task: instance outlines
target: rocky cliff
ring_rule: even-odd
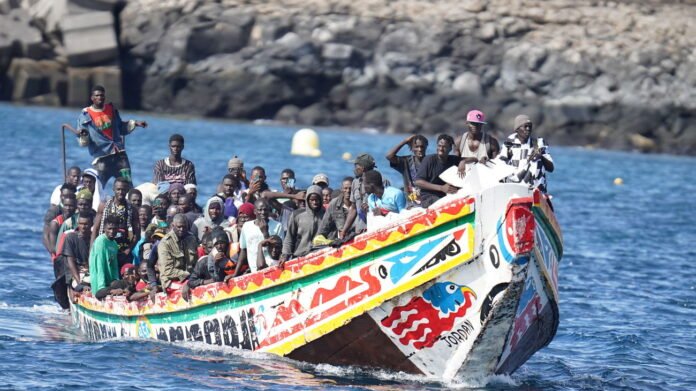
[[[696,7],[680,1],[500,0],[379,1],[375,0],[276,0],[270,1],[130,0],[118,15],[119,50],[116,65],[121,76],[124,105],[151,111],[247,119],[274,119],[288,123],[372,127],[391,132],[437,132],[461,130],[466,112],[473,107],[483,110],[500,137],[510,131],[513,117],[523,112],[534,118],[539,133],[552,143],[687,154],[696,154],[696,29]],[[74,76],[84,65],[71,64],[70,52],[61,63],[61,39],[42,31],[45,53],[38,57],[65,70],[67,95],[71,95]],[[44,93],[53,94],[52,103],[70,103],[84,92],[74,92],[69,100],[52,90],[55,81],[49,76]],[[13,88],[5,98],[38,100]],[[81,70],[93,74],[77,81],[105,79],[102,72]],[[1,66],[12,72],[7,79],[16,78],[20,66]]]

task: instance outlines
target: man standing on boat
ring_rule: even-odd
[[[124,177],[131,183],[130,164],[125,149],[125,136],[129,134],[137,127],[147,127],[147,123],[143,121],[130,120],[126,122],[122,121],[118,111],[111,103],[105,103],[106,97],[104,87],[97,85],[92,90],[91,97],[92,105],[84,108],[78,118],[77,127],[79,133],[80,145],[88,146],[89,152],[93,159],[92,164],[97,170],[102,189],[111,177]]]
[[[402,174],[404,181],[404,190],[408,197],[408,201],[412,204],[416,205],[420,204],[420,189],[414,184],[420,164],[425,156],[428,145],[428,139],[424,136],[419,134],[417,135],[411,135],[395,146],[387,153],[386,158],[390,163],[390,167]],[[412,153],[410,156],[396,156],[400,149],[407,144]]]
[[[509,136],[505,142],[499,156],[499,159],[518,169],[516,173],[507,178],[507,182],[522,182],[527,183],[546,192],[546,171],[550,172],[554,172],[554,165],[553,160],[548,152],[548,147],[542,138],[532,138],[533,123],[529,117],[525,115],[518,115],[513,122],[514,133]]]
[[[173,134],[169,139],[169,145],[170,153],[169,157],[157,161],[154,166],[152,183],[156,184],[166,180],[169,184],[178,183],[183,185],[190,184],[196,184],[195,165],[189,160],[182,158],[182,152],[184,148],[184,138],[179,134]]]
[[[472,110],[467,113],[467,126],[468,130],[463,135],[458,137],[454,144],[455,146],[454,154],[462,159],[458,165],[460,176],[464,177],[467,164],[484,163],[496,157],[500,150],[500,145],[496,139],[484,131],[485,119],[484,113],[478,110]]]

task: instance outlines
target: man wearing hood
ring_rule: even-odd
[[[189,278],[188,282],[182,290],[182,297],[188,301],[190,297],[189,290],[200,286],[223,281],[227,275],[232,275],[236,269],[236,263],[227,255],[227,251],[229,244],[229,239],[225,231],[217,229],[213,231],[211,241],[213,245],[213,250],[207,255],[198,260]]]
[[[224,200],[219,196],[215,195],[208,200],[204,209],[204,215],[197,219],[194,223],[195,229],[191,229],[200,241],[205,233],[213,230],[213,228],[218,227],[225,228],[229,226],[229,221],[223,216]]]
[[[157,262],[160,273],[160,278],[163,290],[177,290],[187,280],[195,265],[197,260],[197,254],[198,240],[189,233],[189,229],[187,221],[183,214],[178,214],[174,216],[169,233],[162,239],[158,246],[157,251],[158,258]]]
[[[324,215],[324,209],[322,203],[321,187],[313,185],[307,189],[305,197],[306,208],[291,217],[283,244],[283,249],[280,261],[280,266],[289,259],[303,256],[310,252],[313,238],[317,235],[319,226]]]

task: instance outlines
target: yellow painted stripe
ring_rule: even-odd
[[[273,345],[260,350],[273,353],[280,355],[285,355],[291,352],[295,349],[323,336],[345,325],[354,318],[378,306],[388,300],[415,288],[435,278],[473,258],[474,252],[474,230],[472,224],[466,224],[468,243],[469,251],[456,257],[449,262],[434,267],[421,275],[393,288],[390,290],[370,299],[363,303],[355,306],[344,312],[324,321],[318,325],[300,332],[296,336],[287,338]]]

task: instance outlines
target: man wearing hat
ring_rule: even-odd
[[[498,141],[483,130],[485,123],[485,114],[479,110],[472,110],[467,113],[467,131],[455,141],[455,147],[454,154],[460,157],[459,170],[461,176],[464,176],[466,164],[480,163],[484,163],[488,160],[495,158],[498,155],[500,148]]]
[[[314,176],[312,181],[312,185],[316,185],[324,189],[329,187],[329,179],[327,175],[323,173],[319,173]]]
[[[507,178],[506,182],[520,182],[527,183],[546,192],[546,181],[545,172],[554,172],[554,164],[550,154],[548,152],[548,147],[542,138],[532,138],[533,123],[527,115],[519,115],[514,119],[513,126],[514,133],[507,138],[499,155],[499,159],[518,169],[516,173]]]
[[[376,166],[374,158],[369,153],[364,153],[357,156],[357,158],[353,161],[355,178],[353,180],[351,188],[351,206],[344,226],[339,230],[338,235],[339,239],[343,239],[346,233],[353,227],[356,233],[363,232],[367,228],[366,223],[368,208],[366,194],[363,179],[363,174],[368,171],[373,170]]]
[[[244,169],[244,165],[242,160],[235,155],[228,162],[228,174],[236,178],[240,183],[240,191],[248,190],[249,182],[246,177],[246,173]]]

